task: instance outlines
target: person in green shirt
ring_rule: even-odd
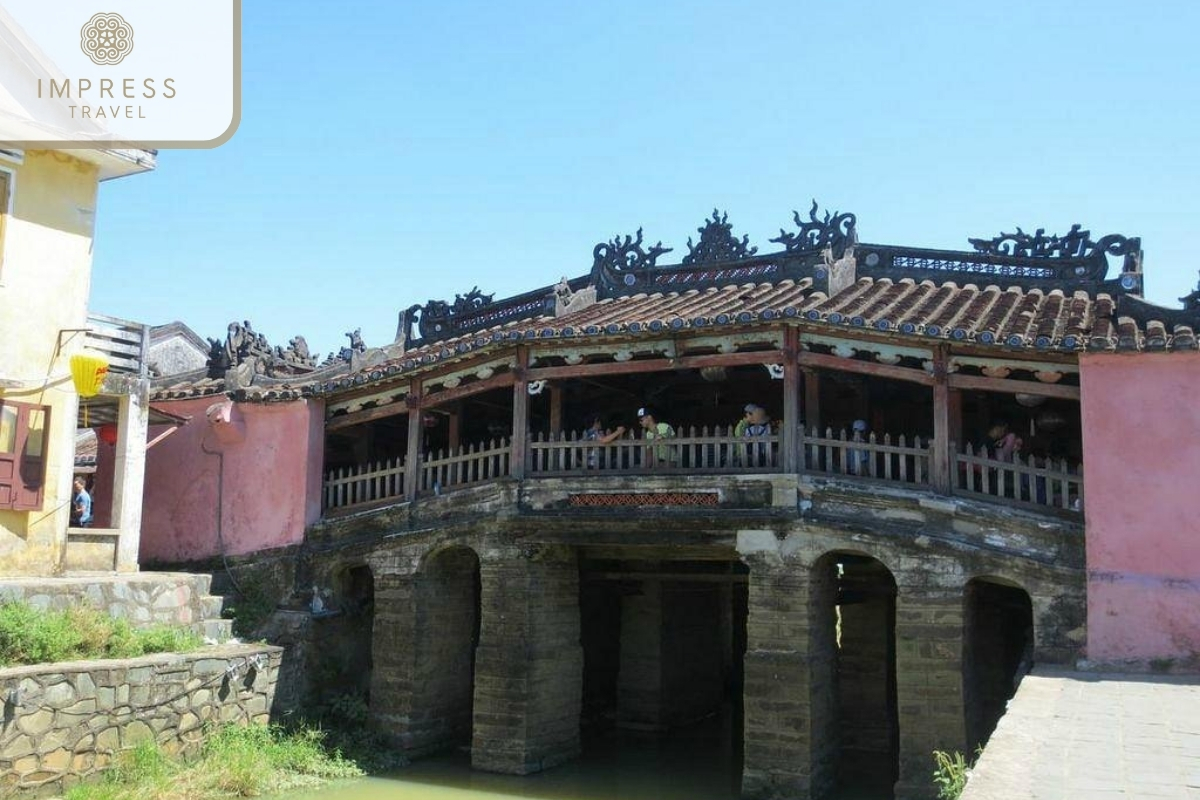
[[[643,431],[643,439],[647,441],[668,439],[675,437],[675,430],[667,423],[657,421],[653,411],[644,407],[638,409],[638,419]],[[673,460],[672,448],[665,445],[655,445],[647,448],[647,456],[650,466],[668,466]]]

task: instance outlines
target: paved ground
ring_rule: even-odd
[[[1025,678],[978,763],[960,800],[1101,800],[1125,798],[1200,800],[1200,676],[1181,677],[1083,673],[1039,668]]]

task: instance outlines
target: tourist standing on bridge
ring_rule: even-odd
[[[588,419],[588,425],[583,434],[584,440],[598,444],[608,444],[624,436],[627,429],[623,426],[618,426],[612,431],[605,431],[600,414],[591,414]],[[590,447],[587,452],[587,468],[597,469],[599,460],[599,449]]]
[[[667,423],[657,421],[653,410],[644,407],[638,409],[638,419],[643,431],[643,437],[646,441],[667,439],[675,437],[675,431],[672,426]],[[671,449],[664,445],[655,445],[646,449],[646,457],[650,466],[666,466],[673,461]]]

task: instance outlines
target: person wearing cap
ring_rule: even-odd
[[[675,430],[667,423],[657,421],[652,410],[644,407],[638,409],[637,416],[643,431],[643,439],[647,441],[674,438]],[[660,466],[665,465],[671,461],[670,448],[664,445],[656,445],[647,449],[648,459],[655,465]]]
[[[864,449],[850,449],[849,454],[848,472],[852,474],[863,476],[870,475],[869,464],[871,456],[869,451]],[[859,442],[867,442],[868,432],[868,423],[863,419],[855,419],[852,424],[852,441]]]

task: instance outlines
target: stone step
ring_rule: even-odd
[[[201,634],[207,640],[212,640],[218,643],[223,643],[229,641],[232,637],[232,620],[222,619],[206,619],[201,624],[202,629]]]
[[[219,595],[204,595],[199,598],[201,609],[201,617],[204,619],[218,619],[222,617],[227,600],[226,597]]]

